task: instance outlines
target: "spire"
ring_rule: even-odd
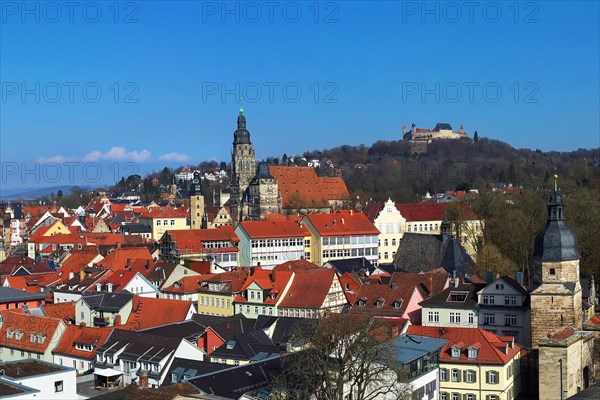
[[[557,172],[557,167],[555,167],[554,170],[554,176],[553,174],[554,182],[554,191],[557,192],[558,192],[558,180],[559,176]]]

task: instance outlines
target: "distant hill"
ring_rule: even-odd
[[[481,189],[496,184],[512,184],[526,188],[539,188],[551,185],[551,178],[556,166],[564,183],[566,179],[583,184],[595,179],[596,186],[600,177],[600,149],[581,149],[570,152],[544,152],[540,150],[516,149],[507,143],[480,137],[476,143],[470,140],[437,140],[429,144],[425,154],[412,154],[409,141],[379,141],[370,146],[353,146],[345,145],[327,150],[306,152],[303,156],[308,160],[316,159],[321,161],[318,173],[325,175],[342,175],[352,195],[384,201],[389,197],[398,201],[412,202],[427,192],[436,193],[448,190]]]
[[[12,189],[8,189],[0,188],[0,200],[34,200],[50,196],[53,192],[55,195],[61,190],[65,196],[71,194],[74,187],[78,187],[82,189],[91,190],[95,188],[91,186],[82,186],[64,185],[62,186],[55,186],[39,188],[40,187],[34,188],[35,187]]]

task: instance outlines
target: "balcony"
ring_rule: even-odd
[[[109,321],[108,318],[98,317],[94,317],[93,319],[93,323],[95,327],[105,327],[109,325]]]

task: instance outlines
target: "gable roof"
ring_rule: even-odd
[[[429,297],[440,292],[445,288],[449,281],[449,275],[447,271],[442,268],[439,268],[425,272],[421,272],[417,273],[413,272],[404,272],[402,271],[393,273],[390,280],[390,284],[395,284],[399,285],[406,284],[408,281],[412,285],[418,286],[423,293],[425,297]]]
[[[117,312],[133,299],[133,294],[126,292],[117,293],[97,292],[83,292],[81,300],[87,304],[90,309],[100,311],[113,312]]]
[[[356,314],[365,314],[381,316],[395,316],[400,317],[404,315],[416,290],[420,299],[421,295],[416,286],[408,284],[396,285],[378,284],[374,283],[361,286],[352,304],[351,313]]]
[[[351,211],[347,211],[343,210],[327,214],[309,214],[304,217],[315,229],[321,236],[354,235],[378,235],[380,232],[364,214]]]
[[[46,304],[41,307],[44,315],[52,318],[56,318],[60,319],[64,321],[75,321],[75,300],[70,302],[66,302]]]
[[[126,325],[127,328],[137,330],[169,324],[186,320],[190,310],[193,306],[191,301],[165,299],[161,298],[154,298],[134,296],[133,300],[133,308]]]
[[[333,283],[337,276],[334,270],[326,268],[321,269],[301,270],[295,270],[292,283],[278,307],[317,309],[321,308]]]
[[[305,233],[301,227],[295,222],[285,220],[283,221],[247,221],[241,222],[238,226],[239,229],[243,229],[250,239],[271,238],[303,237],[304,237]]]
[[[222,338],[226,341],[246,332],[251,331],[254,327],[254,321],[247,318],[241,314],[237,314],[228,317],[222,316],[214,316],[202,314],[195,314],[191,319],[201,324],[211,328]]]
[[[67,355],[67,356],[91,360],[95,359],[96,353],[96,349],[103,345],[110,334],[113,328],[103,328],[89,327],[82,325],[67,324],[65,332],[53,352],[55,354]],[[92,351],[81,350],[76,347],[77,343],[88,345],[92,345]]]
[[[0,303],[23,302],[39,300],[45,299],[46,295],[45,293],[34,293],[9,287],[0,286]]]
[[[477,292],[486,286],[486,284],[470,283],[459,283],[458,286],[452,284],[444,290],[424,300],[419,304],[423,307],[434,307],[464,309],[474,309],[477,307],[478,299]],[[451,294],[453,293],[463,293],[466,295],[463,301],[452,301]]]
[[[329,200],[344,200],[349,199],[350,195],[343,179],[338,177],[329,178],[323,177],[318,177],[314,168],[309,167],[281,166],[269,165],[269,173],[277,180],[278,187],[282,200],[282,206],[284,209],[293,208],[326,208],[330,207]]]
[[[513,342],[513,337],[499,337],[490,332],[480,328],[464,328],[430,327],[411,325],[408,329],[408,333],[413,334],[449,340],[448,342],[442,349],[440,353],[440,362],[445,363],[478,364],[483,364],[504,365],[514,357],[521,350],[521,346]],[[476,359],[469,359],[466,350],[473,345],[480,345]],[[461,348],[460,358],[452,358],[451,348],[457,345]],[[505,352],[508,344],[508,354]],[[509,347],[514,343],[513,348]]]
[[[26,313],[10,312],[3,314],[4,322],[0,329],[0,347],[6,347],[40,353],[44,353],[50,344],[55,345],[52,340],[56,331],[63,322],[59,319],[33,315]],[[16,336],[9,338],[7,331],[19,331],[23,333],[21,339],[17,341]],[[30,338],[30,334],[40,334],[45,337],[42,344],[36,339],[33,343]]]
[[[241,291],[245,291],[248,287],[254,283],[258,285],[262,290],[266,291],[266,296],[264,297],[263,304],[270,305],[274,305],[280,300],[289,280],[293,278],[294,271],[282,271],[270,270],[256,269],[253,274],[247,278]],[[243,297],[241,293],[236,296],[234,301],[240,303],[248,302],[248,298]],[[276,295],[273,300],[272,295]]]

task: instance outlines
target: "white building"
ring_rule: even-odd
[[[0,389],[0,397],[8,399],[54,399],[58,400],[63,399],[68,400],[77,399],[77,388],[76,373],[75,369],[69,368],[38,360],[28,359],[0,363],[0,370],[4,371],[0,378]],[[14,393],[8,395],[9,391]]]

